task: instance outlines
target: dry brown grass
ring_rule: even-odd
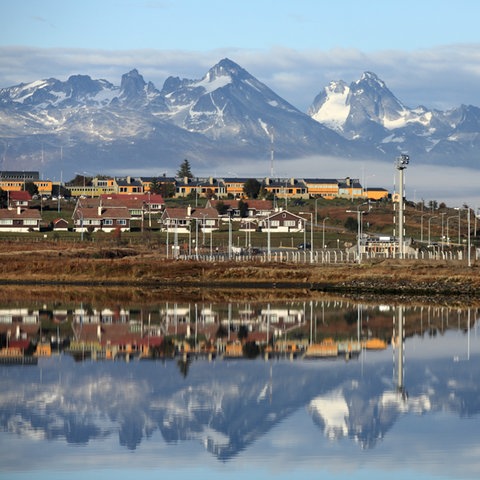
[[[320,265],[285,263],[237,262],[213,262],[179,261],[168,259],[150,249],[114,248],[103,248],[90,244],[55,244],[40,243],[36,249],[30,244],[3,245],[0,255],[0,279],[5,283],[40,283],[103,285],[113,284],[162,286],[169,285],[178,288],[199,286],[204,287],[235,287],[252,288],[256,286],[350,292],[399,293],[410,294],[414,293],[455,294],[477,296],[480,289],[479,267],[475,264],[471,267],[455,262],[395,260],[358,264]]]

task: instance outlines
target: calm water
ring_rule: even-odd
[[[477,310],[407,307],[401,310],[405,320],[403,371],[400,367],[399,346],[377,351],[364,350],[346,362],[345,357],[321,359],[226,360],[218,357],[213,361],[197,358],[185,365],[178,359],[162,361],[75,361],[67,353],[39,359],[36,366],[0,366],[0,479],[128,478],[289,479],[293,478],[366,479],[438,479],[472,479],[480,476],[480,336]],[[380,305],[359,306],[349,302],[295,302],[248,305],[251,320],[268,310],[267,324],[275,328],[274,313],[290,311],[289,324],[298,322],[312,341],[348,328],[350,337],[376,334],[390,330],[394,334],[394,318],[398,325],[399,309]],[[220,322],[225,314],[233,323],[238,311],[245,312],[245,306],[208,304],[209,322]],[[148,313],[134,309],[122,321],[149,317]],[[36,309],[28,306],[29,322],[36,322]],[[73,311],[81,305],[71,305],[67,321],[75,321]],[[199,315],[204,309],[189,304],[188,311]],[[186,305],[176,307],[176,322]],[[148,311],[160,312],[164,306],[157,305]]]

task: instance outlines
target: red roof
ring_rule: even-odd
[[[9,198],[14,201],[31,201],[32,197],[28,191],[10,191],[9,194]]]
[[[20,218],[25,219],[30,219],[41,220],[41,215],[39,211],[35,209],[21,209],[19,213],[16,207],[12,209],[0,209],[0,219],[16,219]]]
[[[17,348],[22,350],[26,350],[30,345],[30,340],[27,340],[21,339],[19,340],[10,340],[8,344],[9,347],[12,348]]]

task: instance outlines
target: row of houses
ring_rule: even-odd
[[[307,218],[276,207],[271,200],[208,200],[204,207],[166,207],[162,195],[154,194],[124,195],[120,194],[104,194],[99,197],[83,198],[78,199],[71,219],[58,218],[53,221],[52,228],[58,231],[70,229],[79,232],[94,232],[131,231],[133,221],[137,227],[159,229],[163,231],[181,234],[188,233],[195,229],[203,233],[211,233],[221,228],[222,222],[240,222],[239,227],[240,231],[302,232],[306,229]],[[8,208],[0,210],[0,231],[23,233],[41,230],[41,211],[28,207],[32,196],[27,192],[11,192]]]
[[[348,177],[339,179],[305,178],[253,178],[249,177],[241,178],[216,178],[212,177],[204,178],[179,178],[162,176],[156,177],[109,177],[100,176],[92,178],[89,182],[82,185],[61,185],[69,191],[71,197],[99,197],[103,195],[119,194],[124,195],[136,195],[150,192],[153,184],[166,196],[171,193],[178,198],[192,196],[203,198],[245,198],[244,187],[247,182],[254,180],[259,182],[265,195],[281,199],[321,197],[326,198],[367,198],[373,200],[379,200],[388,197],[388,191],[383,188],[363,188],[359,180]],[[25,190],[25,184],[32,181],[37,187],[40,195],[51,196],[54,185],[60,187],[59,182],[53,182],[49,180],[40,180],[38,172],[11,172],[0,171],[0,188],[8,192]]]
[[[143,195],[128,196],[128,202],[123,202],[127,199],[121,195],[114,196],[108,195],[103,195],[98,198],[79,199],[73,214],[74,230],[80,232],[91,232],[100,231],[111,232],[116,230],[129,231],[133,220],[140,221],[142,226],[152,228],[158,228],[162,231],[179,234],[186,234],[195,230],[205,234],[209,234],[220,229],[223,222],[239,222],[239,231],[290,232],[303,232],[307,224],[307,218],[282,209],[274,208],[272,200],[254,200],[244,202],[247,211],[243,211],[240,200],[209,200],[204,207],[175,207],[165,206],[160,195]],[[226,213],[220,215],[218,207],[221,202]],[[153,199],[153,203],[148,202]]]

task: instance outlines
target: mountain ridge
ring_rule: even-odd
[[[103,79],[96,80],[84,74],[72,75],[64,82],[51,78],[0,89],[0,137],[4,146],[2,170],[36,169],[49,172],[63,170],[142,171],[172,171],[184,158],[188,158],[194,167],[209,168],[211,172],[247,161],[263,163],[274,152],[279,166],[284,159],[312,158],[312,176],[320,176],[323,158],[355,159],[360,162],[369,159],[392,162],[400,153],[408,153],[420,163],[439,163],[478,167],[475,151],[479,145],[480,109],[470,105],[444,112],[423,107],[407,108],[374,72],[365,72],[356,82],[333,81],[316,96],[307,112],[303,113],[230,59],[224,58],[197,80],[168,76],[160,90],[151,82],[147,82],[136,68],[122,75],[119,87]],[[60,145],[67,153],[60,159]]]

